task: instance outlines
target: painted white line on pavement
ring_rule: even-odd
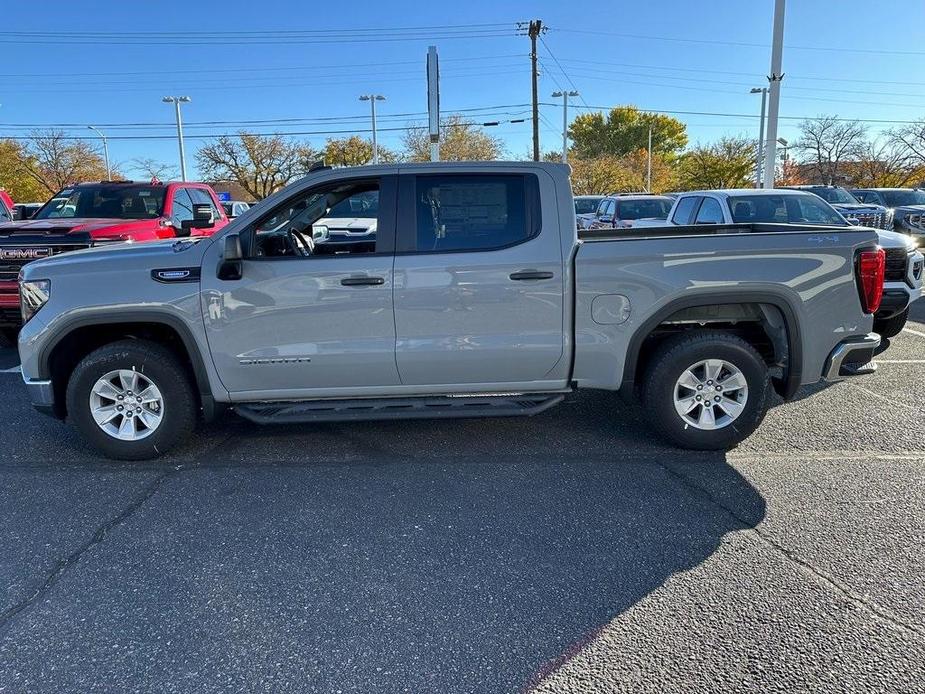
[[[901,402],[900,402],[889,397],[873,391],[850,381],[844,383],[849,387],[857,389],[871,396],[889,403],[898,407],[916,412],[920,412],[921,408]]]
[[[903,328],[903,332],[909,333],[920,337],[925,338],[925,332],[922,332],[908,328]]]
[[[21,365],[17,365],[17,366],[12,368],[0,370],[0,373],[20,374],[21,372]]]
[[[907,360],[901,359],[892,360],[888,359],[880,360],[881,359],[876,359],[873,361],[877,364],[925,364],[925,359],[911,359]]]

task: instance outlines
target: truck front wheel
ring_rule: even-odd
[[[189,435],[195,423],[196,405],[193,391],[186,372],[174,354],[156,343],[139,340],[122,340],[94,350],[80,362],[70,376],[66,393],[68,417],[91,446],[108,458],[124,460],[142,460],[156,457],[166,452]]]
[[[700,450],[723,450],[738,444],[755,430],[766,414],[769,389],[768,369],[760,354],[746,341],[732,334],[717,331],[703,330],[680,334],[667,339],[660,345],[646,369],[643,384],[643,404],[656,429],[669,440],[684,448]]]

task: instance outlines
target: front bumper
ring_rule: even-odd
[[[861,373],[856,367],[867,364],[873,359],[875,351],[880,346],[881,338],[877,333],[871,333],[861,336],[854,336],[841,341],[830,354],[825,362],[822,378],[830,383],[842,380],[847,377]],[[863,373],[870,373],[874,368],[863,370]],[[848,366],[850,363],[854,368]]]
[[[912,295],[911,290],[903,289],[884,289],[880,307],[875,315],[875,319],[882,320],[891,318],[903,312],[916,297]],[[917,296],[919,290],[915,290]]]
[[[30,401],[34,408],[40,412],[51,416],[55,416],[55,397],[53,385],[51,380],[30,380],[23,374],[23,378]]]

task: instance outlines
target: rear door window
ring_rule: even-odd
[[[507,247],[527,240],[539,233],[539,208],[535,177],[513,174],[483,175],[422,175],[416,177],[414,206],[416,219],[415,252],[485,251]]]
[[[695,224],[720,224],[724,221],[721,207],[718,201],[710,197],[704,197],[701,205],[698,211]]]
[[[696,196],[685,197],[680,199],[677,204],[671,220],[673,224],[682,225],[690,224],[693,213],[700,199]]]

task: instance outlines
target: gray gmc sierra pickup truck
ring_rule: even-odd
[[[787,398],[802,384],[841,379],[870,360],[881,339],[870,331],[883,286],[884,256],[873,230],[851,227],[746,224],[577,232],[567,165],[473,162],[399,165],[319,170],[275,194],[210,238],[193,238],[79,251],[25,265],[20,279],[25,324],[18,338],[23,377],[36,408],[70,420],[92,445],[109,458],[144,459],[161,454],[188,435],[200,415],[207,420],[226,407],[257,423],[535,414],[555,404],[576,388],[598,388],[640,397],[651,422],[670,441],[696,450],[733,447],[757,427],[766,412],[771,387]],[[333,244],[320,223],[334,206],[354,199],[377,218],[375,235]]]

